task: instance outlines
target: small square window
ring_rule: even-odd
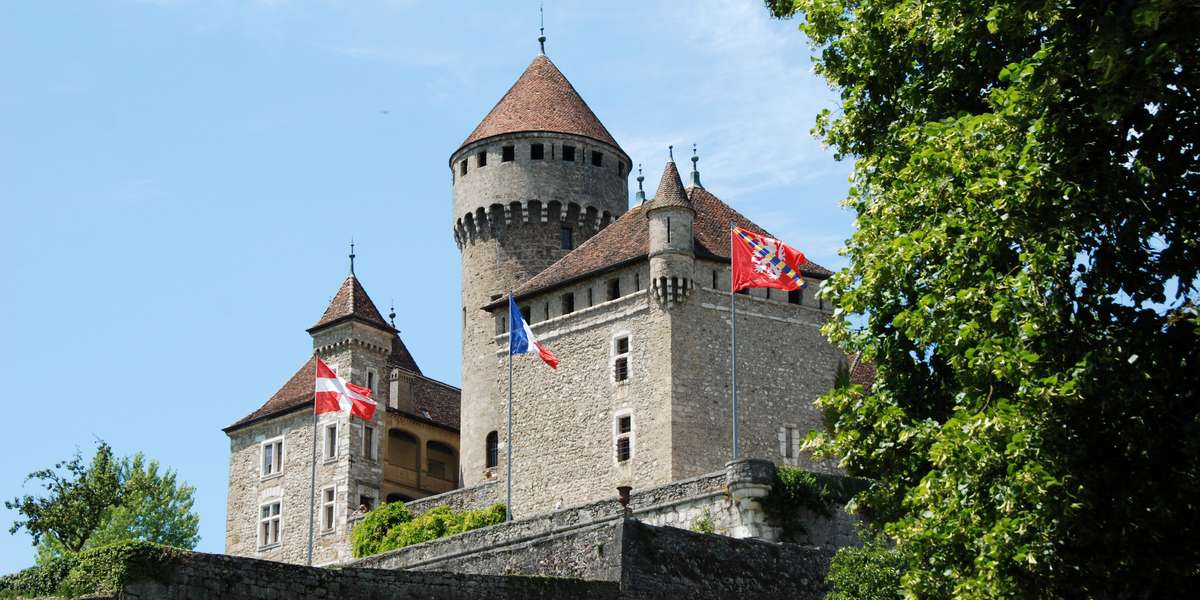
[[[573,249],[573,230],[569,227],[562,227],[560,231],[560,249],[569,250]]]
[[[515,146],[507,145],[502,147],[502,162],[510,162],[514,160],[515,156]]]
[[[574,293],[566,293],[561,298],[561,310],[564,315],[574,312],[575,308],[575,298]]]
[[[621,434],[630,433],[632,430],[632,417],[628,415],[625,415],[618,418],[618,433]]]
[[[371,496],[367,495],[359,495],[359,506],[363,511],[368,512],[374,509],[375,498]]]
[[[607,300],[614,300],[620,298],[621,294],[619,278],[615,278],[608,281],[607,286]]]
[[[544,157],[544,145],[540,143],[533,143],[530,147],[530,158],[533,160],[542,160]]]
[[[598,167],[602,166],[603,160],[603,154],[598,151],[593,151],[591,154],[591,164]]]
[[[791,304],[796,304],[798,305],[802,304],[802,290],[793,290],[788,292],[787,302]]]
[[[460,163],[460,175],[466,175],[468,171],[468,159],[463,159]]]
[[[629,351],[629,337],[621,337],[616,340],[616,354],[627,354]]]
[[[575,154],[576,148],[572,145],[562,145],[562,160],[564,161],[575,162]]]
[[[477,161],[477,167],[482,167],[486,166],[487,162],[487,155],[486,151],[481,151],[476,155]]]

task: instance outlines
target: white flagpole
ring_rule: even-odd
[[[731,380],[732,402],[732,460],[736,461],[739,457],[737,375],[737,368],[736,349],[737,345],[736,326],[736,294],[733,288],[734,246],[734,230],[735,224],[730,222],[730,263],[731,267],[730,275],[731,341]]]
[[[506,459],[506,521],[513,521],[512,500],[512,379],[512,342],[515,325],[513,321],[512,308],[514,300],[510,289],[509,296],[509,309],[508,366],[507,416]]]
[[[316,405],[316,391],[314,386],[314,391],[312,407],[313,412],[312,431],[312,454],[310,480],[310,502],[308,536],[307,561],[307,566],[312,566],[313,562],[314,530],[315,494],[315,479],[317,456],[317,448],[318,442],[317,437],[318,425]],[[314,383],[317,373],[317,366],[314,362]]]

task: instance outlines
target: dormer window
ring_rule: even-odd
[[[502,162],[510,162],[514,160],[515,156],[515,146],[507,145],[502,147]]]
[[[573,162],[575,161],[575,154],[576,148],[572,145],[562,145],[562,161]]]
[[[602,166],[603,162],[603,154],[598,151],[592,151],[591,156],[591,165],[598,167]]]
[[[530,158],[533,160],[542,160],[544,157],[544,145],[540,143],[533,143],[530,147]]]

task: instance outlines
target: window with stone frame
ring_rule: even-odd
[[[282,502],[280,498],[260,505],[260,518],[258,530],[258,547],[261,549],[279,545],[282,538]]]
[[[326,487],[321,489],[320,503],[320,528],[322,532],[331,532],[335,529],[336,505],[336,485]]]
[[[544,145],[541,143],[532,143],[530,147],[530,156],[531,160],[540,160],[544,159]]]
[[[560,230],[560,248],[566,250],[570,250],[574,248],[573,239],[573,230],[569,227],[564,226]]]
[[[487,434],[485,442],[485,468],[493,468],[498,466],[498,431],[492,431]]]
[[[634,443],[634,433],[633,416],[631,412],[626,410],[619,412],[614,415],[613,435],[614,435],[614,452],[616,462],[621,463],[629,461],[632,456]]]
[[[261,443],[260,448],[261,455],[260,470],[260,477],[263,478],[273,477],[281,474],[283,469],[283,445],[284,437],[279,437],[267,440]]]
[[[778,436],[781,454],[784,464],[791,465],[797,465],[802,441],[800,437],[799,428],[795,425],[787,424],[779,428]]]
[[[576,160],[575,157],[576,150],[575,146],[571,145],[562,145],[562,161],[573,162]]]
[[[631,346],[629,334],[619,334],[613,338],[612,345],[612,376],[614,382],[619,383],[628,381],[630,377],[630,348]]]
[[[511,145],[502,146],[502,162],[512,162],[515,158],[515,146]]]
[[[362,510],[366,512],[373,510],[378,503],[379,493],[377,489],[362,484],[358,484],[358,503],[355,510]]]
[[[362,448],[362,456],[369,460],[376,460],[376,444],[375,427],[368,425],[363,425]]]
[[[366,386],[372,393],[373,398],[378,393],[377,386],[377,379],[375,371],[372,369],[368,369],[366,375],[367,373],[366,382]]]
[[[324,426],[323,431],[322,455],[325,460],[333,460],[337,458],[338,452],[338,426],[336,422],[330,423]]]

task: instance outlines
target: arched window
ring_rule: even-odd
[[[486,437],[486,468],[492,468],[498,466],[498,431],[490,431]]]
[[[415,436],[405,431],[397,429],[391,429],[388,433],[389,438],[388,445],[387,459],[390,464],[417,472],[419,463],[419,441]]]

